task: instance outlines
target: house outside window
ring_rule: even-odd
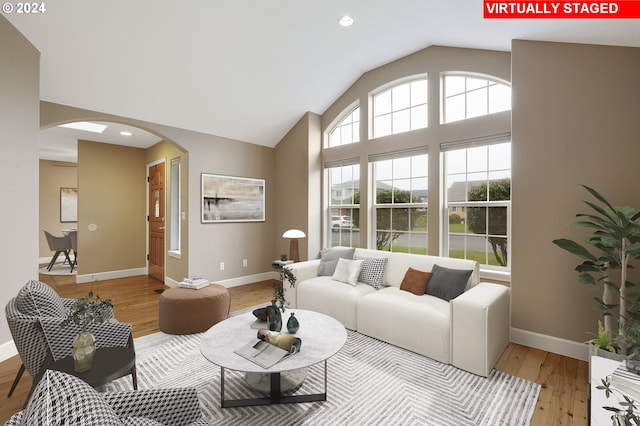
[[[360,196],[360,168],[359,164],[328,167],[329,206],[327,210],[328,236],[330,247],[338,246],[359,247]]]
[[[375,192],[374,208],[375,218],[375,249],[401,252],[427,254],[428,184],[428,154],[423,154],[393,158],[378,159],[373,163]]]

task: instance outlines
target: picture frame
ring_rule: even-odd
[[[60,187],[60,223],[68,223],[77,222],[77,205],[78,189],[76,188]]]
[[[201,178],[201,223],[248,222],[260,222],[265,221],[265,180],[261,179],[202,173]]]

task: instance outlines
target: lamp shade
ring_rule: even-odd
[[[283,233],[282,237],[285,238],[291,239],[304,238],[306,237],[306,234],[302,231],[298,229],[290,229]]]

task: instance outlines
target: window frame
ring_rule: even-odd
[[[360,247],[360,226],[356,227],[353,218],[353,211],[358,210],[359,220],[362,220],[362,207],[361,203],[356,203],[332,204],[332,190],[333,192],[332,174],[332,170],[339,168],[350,167],[354,168],[351,173],[353,194],[351,195],[352,201],[355,200],[356,193],[360,194],[361,190],[360,179],[360,164],[352,160],[335,164],[325,164],[324,167],[325,180],[327,189],[325,194],[326,200],[324,217],[325,225],[325,235],[326,241],[324,245],[326,247],[346,246],[349,247]],[[347,228],[339,226],[335,232],[332,222],[332,216],[346,216],[341,212],[337,215],[332,214],[334,209],[346,210],[350,212],[351,226]],[[344,235],[348,238],[349,244],[342,244]],[[338,237],[338,244],[334,245],[334,236]],[[353,237],[357,232],[357,238]],[[347,183],[342,180],[341,184]]]
[[[381,155],[374,155],[369,157],[370,167],[372,177],[371,198],[371,219],[369,240],[371,245],[375,245],[375,249],[385,250],[382,248],[378,248],[378,211],[384,209],[389,209],[392,216],[394,210],[405,209],[425,209],[428,217],[428,190],[429,168],[429,154],[426,148],[393,153],[388,153]],[[425,156],[426,175],[413,175],[412,169],[407,177],[403,177],[395,178],[393,167],[392,166],[390,182],[401,180],[426,179],[426,197],[424,202],[419,202],[411,201],[404,203],[396,203],[393,196],[390,203],[379,203],[377,200],[378,182],[388,181],[388,179],[378,181],[377,168],[381,162],[405,159],[409,159],[413,169],[412,159],[419,156]],[[428,254],[428,241],[429,237],[428,220],[427,221],[425,231],[417,231],[411,229],[411,215],[409,214],[407,220],[407,230],[396,230],[395,232],[402,234],[407,235],[410,243],[407,247],[407,253],[417,253],[410,250],[414,247],[411,244],[412,236],[423,236],[424,240],[424,254]],[[394,243],[395,239],[391,238],[388,245],[388,251],[394,252]],[[389,219],[390,229],[380,231],[394,233],[393,223],[393,219]],[[409,191],[410,197],[413,192],[411,185]],[[396,188],[393,184],[391,188]]]
[[[326,139],[325,148],[333,148],[341,146],[348,145],[360,142],[360,136],[362,119],[361,114],[360,104],[357,102],[349,106],[335,121],[326,133]],[[342,143],[342,129],[348,126],[351,126],[352,142]],[[332,141],[332,136],[335,131],[340,131],[340,143],[336,145],[331,145]],[[343,123],[349,117],[353,118],[349,123]],[[356,122],[357,124],[357,132],[352,128]],[[357,122],[353,120],[353,119],[356,115],[358,118]]]
[[[371,93],[369,97],[370,99],[370,139],[373,140],[409,132],[422,129],[429,127],[429,80],[427,74],[420,74],[411,76],[380,87]],[[393,91],[409,85],[409,103],[407,107],[394,109],[393,102]],[[412,83],[424,82],[426,86],[425,89],[425,102],[413,105],[411,99],[412,96],[411,91]],[[409,129],[395,132],[393,129],[394,123],[394,114],[398,114],[406,111],[408,112],[409,122]],[[376,99],[388,93],[390,94],[390,110],[377,115],[376,106]],[[422,107],[427,108],[424,114],[425,126],[413,127],[412,123],[413,117],[412,112]],[[377,130],[376,119],[382,117],[390,117],[390,133],[379,134]]]
[[[447,143],[441,144],[442,168],[442,179],[440,183],[442,194],[442,201],[440,235],[441,244],[440,251],[443,256],[450,257],[450,238],[452,234],[461,236],[472,235],[485,237],[485,261],[490,256],[492,251],[488,238],[490,235],[488,222],[485,226],[486,233],[482,234],[476,234],[468,232],[456,232],[452,233],[449,221],[450,207],[457,207],[465,209],[470,207],[497,208],[504,207],[506,210],[507,266],[499,266],[478,262],[481,270],[486,274],[493,274],[493,278],[503,280],[510,275],[512,263],[511,249],[513,238],[511,230],[512,214],[512,196],[513,192],[510,184],[509,200],[468,201],[469,182],[477,182],[468,179],[468,175],[474,173],[468,171],[468,164],[465,164],[465,170],[466,180],[457,182],[465,182],[465,201],[448,201],[449,172],[447,168],[447,155],[452,152],[481,147],[488,147],[492,145],[508,144],[512,147],[511,135],[510,134],[497,135],[487,138],[480,138],[475,140]],[[487,177],[484,181],[488,188],[491,181],[497,179],[490,179],[491,172],[506,171],[507,169],[503,168],[491,170],[487,159],[487,169],[476,173],[486,173]],[[512,183],[513,169],[513,164],[509,158],[508,178]],[[463,245],[464,259],[467,259],[467,248],[468,238],[463,238]]]
[[[491,111],[490,87],[495,86],[502,86],[511,90],[511,84],[495,77],[489,75],[469,73],[448,72],[441,74],[441,92],[440,96],[441,112],[441,124],[449,124],[506,111],[510,111],[512,106],[510,99],[508,108],[495,111]],[[469,106],[469,95],[484,89],[487,89],[486,100],[486,113],[468,116]],[[447,120],[447,113],[448,107],[447,100],[457,96],[461,96],[464,95],[464,117],[451,120]],[[446,79],[449,78],[465,78],[465,89],[452,95],[447,96],[447,84]],[[481,87],[480,86],[467,89],[468,79],[482,80],[487,84]]]

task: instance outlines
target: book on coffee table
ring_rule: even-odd
[[[291,355],[299,351],[301,346],[301,339],[294,336],[271,331],[264,329],[259,329],[257,335],[257,341],[254,340],[235,350],[235,353],[265,368],[269,368]]]

